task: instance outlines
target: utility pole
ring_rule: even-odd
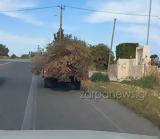
[[[152,0],[150,0],[149,13],[148,21],[148,25],[147,38],[146,44],[148,45],[149,44],[149,40],[150,30],[151,16],[152,6]]]
[[[111,43],[111,47],[109,52],[108,65],[108,69],[109,71],[109,67],[111,62],[111,57],[113,44],[115,31],[116,23],[117,19],[115,17],[114,22],[113,29]]]
[[[63,10],[65,9],[63,5],[61,3],[61,6],[57,6],[60,8],[60,25],[59,32],[60,30],[59,40],[62,40],[62,22]]]

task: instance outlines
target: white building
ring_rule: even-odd
[[[147,68],[150,64],[151,59],[150,58],[150,51],[148,46],[140,46],[136,48],[136,55],[135,59],[119,59],[117,60],[117,64],[111,64],[109,67],[108,73],[110,80],[121,81],[123,80],[132,78],[133,79],[138,79],[142,77],[142,76],[146,74],[146,70]]]

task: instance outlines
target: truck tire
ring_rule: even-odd
[[[80,90],[81,88],[81,82],[79,81],[75,81],[75,88],[76,90]]]
[[[49,88],[48,84],[47,79],[44,79],[44,88]]]

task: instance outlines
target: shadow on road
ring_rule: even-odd
[[[6,82],[7,78],[5,77],[0,77],[0,86],[4,84]]]
[[[76,85],[74,85],[70,82],[56,82],[53,80],[47,80],[47,87],[45,88],[50,88],[51,90],[58,91],[66,91],[77,90],[75,86]]]

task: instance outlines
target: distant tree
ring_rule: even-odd
[[[0,56],[8,56],[9,50],[5,45],[1,44],[0,45]]]
[[[125,59],[132,59],[136,57],[136,47],[140,46],[139,45],[138,43],[121,43],[123,44],[119,44],[116,48],[116,59],[120,59],[118,58]]]
[[[30,51],[29,54],[30,57],[34,57],[38,52],[34,52]]]
[[[11,54],[11,59],[19,58],[14,54],[12,56]]]
[[[155,65],[159,66],[159,59],[158,55],[154,54],[150,56],[151,60],[151,65]]]
[[[22,54],[21,57],[22,59],[26,59],[30,58],[29,54]]]
[[[108,61],[110,50],[107,45],[100,43],[102,44],[100,44],[93,46],[90,45],[91,54],[92,60],[92,64],[94,64],[97,70],[106,70],[108,66]],[[111,52],[111,60],[113,63],[114,57],[113,52]]]

